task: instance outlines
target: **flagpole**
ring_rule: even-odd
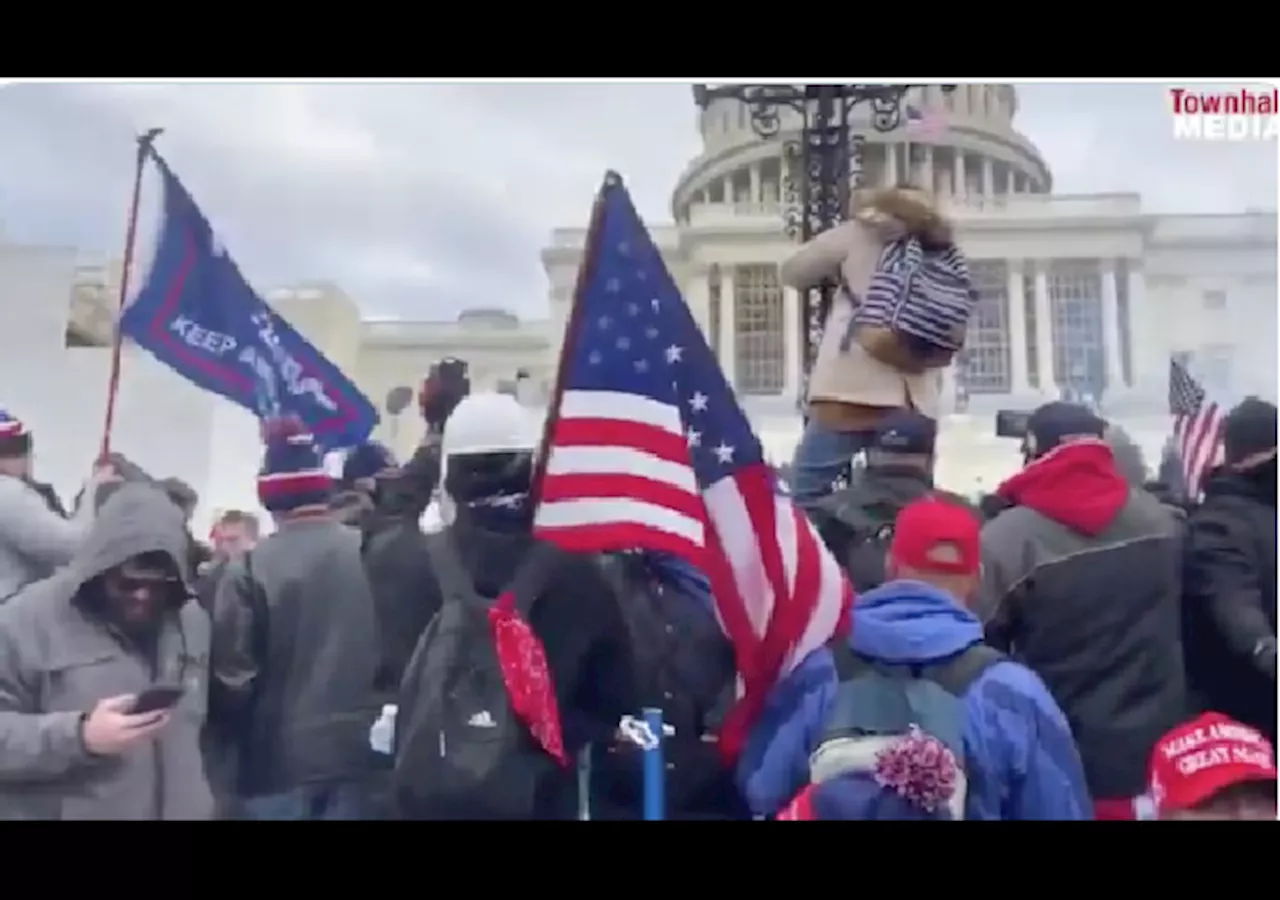
[[[531,479],[531,509],[537,506],[545,471],[551,434],[557,420],[562,399],[567,356],[575,345],[580,325],[581,294],[589,280],[597,255],[606,191],[622,185],[622,177],[610,169],[605,174],[603,182],[595,197],[584,241],[582,260],[579,267],[559,356],[555,381],[549,404],[542,437]]]
[[[120,378],[122,338],[119,328],[119,321],[123,314],[128,294],[129,280],[135,248],[142,179],[146,159],[154,140],[163,132],[162,128],[153,128],[137,137],[137,151],[135,176],[127,221],[125,246],[123,254],[116,319],[111,353],[103,431],[99,459],[105,461],[110,452],[110,443]]]

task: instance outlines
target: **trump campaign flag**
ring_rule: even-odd
[[[772,687],[811,651],[824,645],[839,628],[853,593],[841,569],[767,463],[761,445],[617,175],[609,173],[597,199],[569,321],[543,447],[543,468],[535,487],[534,535],[572,551],[596,552],[638,549],[673,554],[701,570],[708,577],[720,625],[734,646],[739,676],[739,699],[720,736],[725,755],[734,757]]]
[[[187,191],[158,154],[149,151],[163,178],[163,221],[152,266],[137,295],[121,317],[120,331],[183,377],[254,412],[259,418],[297,416],[327,451],[363,442],[378,422],[377,410],[352,382],[259,297],[214,236],[211,227]]]

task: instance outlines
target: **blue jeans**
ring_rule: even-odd
[[[792,466],[791,490],[794,498],[801,506],[815,502],[830,494],[834,483],[848,473],[852,459],[870,443],[873,431],[837,431],[826,428],[811,418],[807,423],[795,451]]]
[[[245,798],[242,802],[243,815],[245,819],[264,821],[339,821],[359,820],[365,817],[365,791],[363,785],[347,782],[304,785],[284,792]]]

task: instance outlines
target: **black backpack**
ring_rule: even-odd
[[[458,553],[451,529],[427,537],[427,546],[443,598],[441,608],[419,640],[401,683],[394,743],[393,789],[400,812],[407,818],[484,819],[526,819],[535,815],[539,788],[562,770],[541,748],[510,707],[487,615],[494,601],[479,594]],[[528,548],[510,587],[515,599],[515,609],[526,621],[551,572],[564,557],[560,550],[539,541]]]

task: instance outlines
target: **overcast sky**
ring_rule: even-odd
[[[19,85],[0,88],[0,230],[12,241],[75,245],[89,254],[117,256],[122,246],[134,133],[159,124],[168,130],[157,145],[197,200],[241,268],[260,290],[303,280],[334,280],[359,300],[367,315],[446,320],[467,306],[503,306],[529,317],[543,314],[547,294],[539,256],[553,228],[582,225],[604,169],[621,170],[649,222],[668,220],[670,188],[686,163],[700,151],[689,85],[524,85],[312,85]],[[1174,212],[1223,212],[1276,207],[1276,143],[1204,143],[1174,140],[1163,86],[1034,85],[1021,87],[1018,125],[1050,161],[1058,193],[1140,191],[1149,209]]]

